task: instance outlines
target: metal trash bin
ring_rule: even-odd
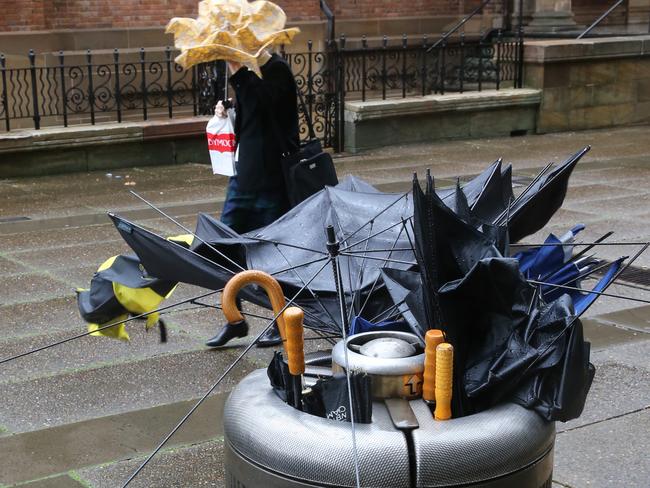
[[[505,404],[472,416],[440,422],[434,421],[426,404],[421,400],[411,400],[410,405],[420,426],[409,434],[396,429],[383,402],[373,402],[373,423],[355,425],[361,486],[377,488],[471,486],[475,488],[546,488],[551,486],[555,424],[546,422],[534,412],[513,404]],[[232,392],[225,406],[224,415],[226,486],[241,488],[356,487],[350,423],[329,420],[303,413],[284,403],[271,389],[265,370],[258,370],[245,377]]]

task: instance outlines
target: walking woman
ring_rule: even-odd
[[[255,72],[235,62],[227,62],[232,75],[229,81],[235,92],[235,103],[236,175],[229,179],[221,220],[239,234],[263,227],[277,219],[289,209],[289,205],[281,165],[282,154],[297,151],[299,144],[299,137],[296,86],[292,72],[286,61],[279,55],[265,50],[260,56],[261,79]],[[222,346],[234,337],[245,337],[248,333],[248,324],[244,321],[237,324],[225,324],[217,335],[205,343],[211,347]],[[276,324],[259,341],[259,346],[269,346],[282,342]],[[225,117],[228,103],[220,101],[215,110],[217,115]]]

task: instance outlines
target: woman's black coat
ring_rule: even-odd
[[[299,144],[298,119],[295,81],[290,68],[284,59],[277,54],[273,54],[270,59],[261,67],[262,79],[244,66],[229,78],[236,95],[236,108],[235,135],[239,151],[237,167],[237,178],[239,190],[246,192],[255,192],[265,190],[284,190],[284,181],[280,161],[283,153],[296,151]]]

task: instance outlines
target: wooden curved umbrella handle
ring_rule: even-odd
[[[269,297],[274,314],[278,316],[276,320],[282,339],[286,340],[285,329],[285,325],[283,314],[278,315],[285,305],[285,301],[283,292],[277,280],[270,275],[262,271],[256,270],[246,270],[235,275],[229,280],[224,289],[222,299],[222,308],[227,321],[232,324],[245,320],[241,313],[237,308],[235,299],[239,291],[244,287],[250,284],[258,284],[264,289]]]

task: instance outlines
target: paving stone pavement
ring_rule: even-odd
[[[215,332],[222,318],[216,310],[182,306],[183,311],[166,314],[170,341],[159,344],[156,332],[145,333],[140,322],[128,326],[132,339],[127,343],[89,336],[0,366],[0,487],[17,485],[38,488],[116,487],[120,485],[249,342],[246,337],[219,351],[209,350],[202,343]],[[86,327],[76,311],[74,288],[88,286],[93,271],[107,258],[127,249],[105,214],[112,210],[162,235],[181,234],[185,231],[132,196],[128,190],[136,191],[193,230],[197,211],[218,213],[224,197],[225,179],[213,176],[208,166],[196,165],[136,168],[61,176],[0,180],[0,359],[83,332]],[[520,188],[549,161],[561,161],[587,144],[594,146],[572,176],[565,204],[548,225],[525,242],[541,242],[549,232],[562,233],[579,221],[588,225],[581,238],[587,243],[612,229],[621,245],[600,248],[597,255],[610,259],[634,253],[638,246],[625,245],[650,240],[650,127],[634,127],[622,129],[412,145],[336,157],[338,175],[355,174],[385,191],[408,191],[413,172],[431,168],[439,186],[454,184],[456,176],[465,180],[499,157],[513,164],[515,180]],[[592,341],[592,359],[598,370],[582,418],[558,426],[554,478],[555,487],[650,487],[650,362],[650,306],[612,298],[601,298],[584,320],[586,337]],[[130,486],[221,487],[223,483],[221,408],[230,388],[249,371],[267,365],[273,351],[254,348],[228,379]],[[646,278],[646,284],[619,283],[608,292],[649,300],[650,252],[634,263]],[[183,301],[206,291],[181,284],[169,302]],[[327,347],[321,340],[307,342],[312,349]],[[260,331],[264,321],[253,319],[253,332]],[[245,305],[253,313],[268,314],[255,306]],[[218,295],[205,300],[216,303]]]

